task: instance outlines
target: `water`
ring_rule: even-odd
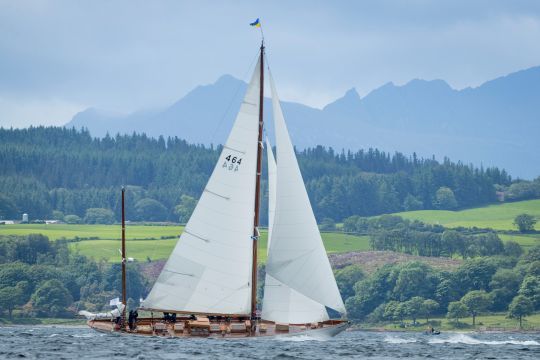
[[[480,334],[445,333],[438,336],[427,336],[416,333],[402,333],[346,332],[329,341],[318,341],[305,336],[294,338],[242,340],[174,339],[124,336],[101,334],[84,327],[47,327],[16,326],[12,327],[0,327],[0,359],[28,358],[33,359],[183,359],[340,359],[389,359],[400,358],[423,359],[540,359],[540,334],[502,333]]]

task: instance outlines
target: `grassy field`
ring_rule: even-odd
[[[518,243],[519,244],[526,250],[532,247],[540,245],[540,235],[536,234],[515,235],[511,234],[499,234],[499,237],[504,241],[513,241]]]
[[[90,225],[46,224],[19,224],[17,225],[8,225],[0,226],[0,235],[26,235],[32,233],[40,233],[48,237],[52,240],[56,240],[62,238],[72,239],[76,237],[82,238],[97,237],[100,239],[107,239],[112,240],[121,238],[121,227],[118,225]],[[154,226],[132,225],[126,225],[126,239],[158,239],[164,236],[177,236],[183,231],[183,226]]]
[[[152,260],[166,259],[172,251],[178,239],[167,239],[165,240],[128,240],[126,245],[128,256],[144,262],[148,257]],[[119,254],[120,241],[116,240],[87,240],[70,244],[71,249],[87,256],[97,259],[104,259],[111,262],[116,262],[120,261]],[[331,253],[340,252],[346,252],[358,250],[365,250],[369,249],[369,238],[354,236],[338,233],[323,233],[322,236],[327,252]],[[258,248],[258,258],[260,262],[266,262],[267,231],[261,231],[261,237]]]
[[[40,233],[54,240],[62,238],[72,239],[76,237],[83,238],[97,237],[100,239],[75,241],[69,245],[71,249],[98,260],[103,259],[112,262],[120,261],[119,253],[121,232],[119,225],[60,225],[56,224],[44,225],[27,224],[25,225],[7,225],[0,227],[0,235],[26,235],[32,233]],[[127,255],[141,261],[145,261],[148,257],[153,260],[166,259],[170,254],[183,230],[183,226],[155,226],[127,225],[126,230]],[[323,233],[322,237],[328,252],[344,252],[369,249],[369,239],[365,236],[354,236],[336,232],[334,233]],[[262,229],[259,244],[260,261],[264,262],[266,258],[267,232]],[[171,239],[163,239],[161,238],[175,236]]]
[[[44,318],[22,317],[17,317],[15,315],[12,319],[0,317],[0,325],[75,325],[80,326],[86,324],[86,320],[82,319],[74,318],[69,319],[63,318]]]
[[[525,213],[532,215],[540,220],[540,199],[492,205],[478,208],[456,211],[432,210],[425,210],[395,213],[398,215],[408,219],[417,219],[427,223],[439,224],[448,227],[457,227],[461,226],[468,227],[491,228],[497,230],[516,230],[513,221],[516,216],[520,214]]]
[[[47,236],[52,240],[63,238],[72,239],[76,237],[87,239],[70,244],[71,249],[96,259],[105,259],[112,262],[119,261],[120,229],[119,225],[65,225],[55,224],[47,225],[28,224],[24,225],[10,225],[0,226],[0,235],[25,235],[31,233],[41,233]],[[516,215],[523,213],[527,213],[540,218],[540,199],[487,206],[486,207],[457,211],[427,210],[395,213],[405,218],[420,220],[429,223],[436,223],[449,227],[463,226],[468,227],[492,228],[498,230],[509,230],[514,229],[513,220]],[[183,226],[156,226],[128,225],[126,232],[128,255],[144,262],[148,257],[153,260],[166,259],[175,245],[179,235],[183,230]],[[369,250],[369,238],[365,236],[356,236],[335,232],[322,234],[326,249],[329,253],[344,252],[359,250]],[[536,245],[540,245],[540,234],[517,235],[501,234],[500,238],[504,241],[514,240],[526,249]],[[265,261],[266,255],[266,239],[267,233],[263,230],[261,239],[259,243],[259,252],[261,261]],[[87,240],[92,237],[100,238],[95,240]]]
[[[470,331],[479,330],[506,331],[519,330],[519,321],[516,319],[508,319],[505,314],[491,314],[489,315],[480,315],[476,317],[476,327],[472,326],[472,317],[461,318],[458,324],[455,323],[445,318],[436,318],[430,319],[430,323],[438,330],[447,331]],[[417,319],[418,325],[412,326],[412,320],[407,320],[407,327],[402,327],[398,324],[394,323],[374,324],[360,324],[355,328],[366,329],[382,329],[390,331],[425,331],[428,325],[424,319]],[[532,331],[536,331],[540,330],[540,313],[536,313],[523,319],[523,330]]]

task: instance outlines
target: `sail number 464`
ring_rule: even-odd
[[[222,168],[225,168],[230,171],[238,171],[238,166],[241,165],[242,158],[236,157],[238,156],[228,155],[225,159],[224,164],[223,162]]]

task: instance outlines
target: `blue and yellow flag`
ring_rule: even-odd
[[[261,27],[261,25],[258,17],[253,23],[250,23],[250,26],[257,27]]]

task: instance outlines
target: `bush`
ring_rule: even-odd
[[[137,220],[154,221],[163,221],[167,219],[167,210],[165,206],[158,201],[150,198],[146,198],[138,201],[135,206],[135,210],[137,218]]]
[[[64,217],[64,221],[69,224],[79,224],[83,221],[82,220],[79,216],[71,214],[72,215],[67,215]]]
[[[62,211],[54,210],[53,209],[52,216],[54,220],[64,221],[64,213]]]
[[[88,224],[113,224],[115,221],[114,213],[111,210],[103,208],[90,208],[86,210],[86,216],[85,214],[84,222]]]

